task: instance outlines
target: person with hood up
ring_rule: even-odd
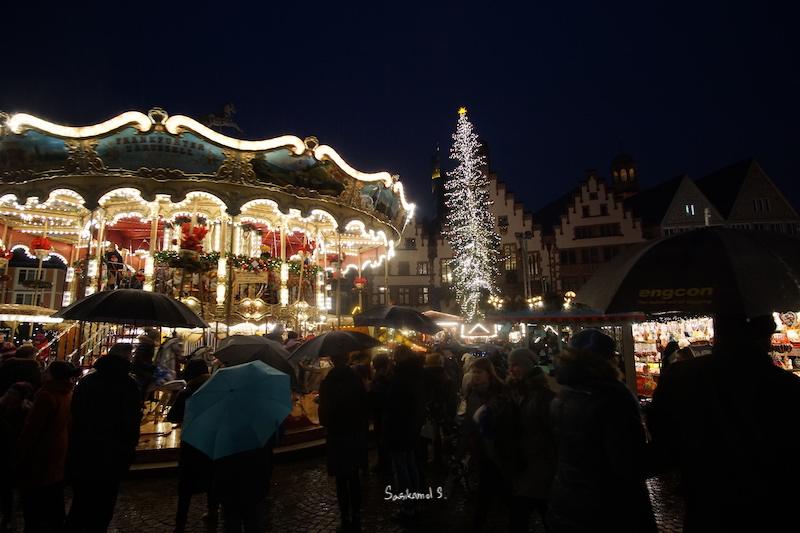
[[[67,361],[53,361],[42,375],[42,385],[36,395],[16,445],[13,460],[16,483],[20,490],[26,533],[44,533],[61,531],[65,515],[63,486],[70,420],[70,405],[75,385],[73,380],[80,375],[80,370]]]
[[[120,481],[128,472],[134,458],[135,449],[139,439],[142,414],[140,393],[135,381],[130,375],[132,345],[128,343],[116,343],[93,364],[94,371],[81,378],[75,390],[72,405],[72,419],[67,466],[67,477],[73,487],[73,500],[65,524],[65,532],[105,531],[112,519],[117,499]]]
[[[557,469],[550,496],[546,522],[553,532],[608,531],[635,533],[656,533],[657,528],[646,484],[647,466],[653,463],[648,447],[638,400],[621,379],[614,340],[597,329],[585,329],[572,337],[567,348],[556,357],[556,377],[561,386],[551,406],[558,454]]]

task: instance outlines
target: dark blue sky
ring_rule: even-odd
[[[445,169],[453,166],[447,158],[459,106],[466,106],[477,133],[492,147],[492,166],[532,211],[574,187],[587,168],[598,168],[602,177],[620,146],[636,158],[644,188],[686,172],[695,179],[753,154],[799,209],[798,154],[800,143],[800,106],[797,38],[798,7],[791,2],[722,1],[703,2],[579,1],[554,3],[409,0],[402,2],[202,2],[39,4],[32,2],[4,6],[3,61],[0,82],[0,111],[30,113],[63,124],[82,125],[103,121],[123,111],[162,107],[172,114],[196,115],[218,111],[227,100],[236,104],[235,119],[250,140],[284,135],[313,136],[335,148],[353,167],[366,172],[386,171],[399,174],[423,213],[428,212],[430,159],[440,142]]]

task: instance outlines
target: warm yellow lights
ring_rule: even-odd
[[[458,114],[462,115],[467,113],[467,109],[464,107],[460,107],[458,111]]]
[[[124,126],[132,125],[143,132],[149,130],[152,126],[151,120],[143,113],[133,111],[124,113],[105,122],[93,126],[71,127],[54,124],[25,113],[18,113],[9,118],[6,125],[13,133],[18,134],[27,129],[34,129],[55,135],[59,137],[90,137],[104,134]]]

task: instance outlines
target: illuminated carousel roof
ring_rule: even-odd
[[[28,114],[0,115],[0,181],[3,185],[0,214],[14,222],[15,229],[37,233],[46,222],[48,235],[66,240],[78,235],[99,207],[104,219],[120,226],[118,231],[147,234],[136,221],[146,221],[158,216],[163,221],[192,212],[213,221],[234,215],[266,232],[281,227],[310,234],[339,235],[349,249],[360,249],[365,245],[397,241],[415,206],[406,201],[401,181],[386,172],[367,174],[350,167],[330,146],[320,145],[314,136],[302,139],[288,135],[261,141],[238,140],[221,134],[186,116],[170,116],[158,107],[147,114],[129,111],[96,126],[70,127],[54,124]]]

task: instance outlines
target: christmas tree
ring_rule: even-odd
[[[482,170],[483,158],[479,153],[478,137],[466,115],[466,109],[461,107],[450,158],[459,162],[457,168],[448,174],[449,179],[445,183],[445,203],[447,207],[446,236],[453,251],[451,266],[453,277],[453,285],[462,318],[468,323],[474,322],[482,315],[480,303],[482,298],[497,294],[496,284],[499,236],[494,230],[494,218],[488,209],[492,202],[489,197],[488,182]]]

